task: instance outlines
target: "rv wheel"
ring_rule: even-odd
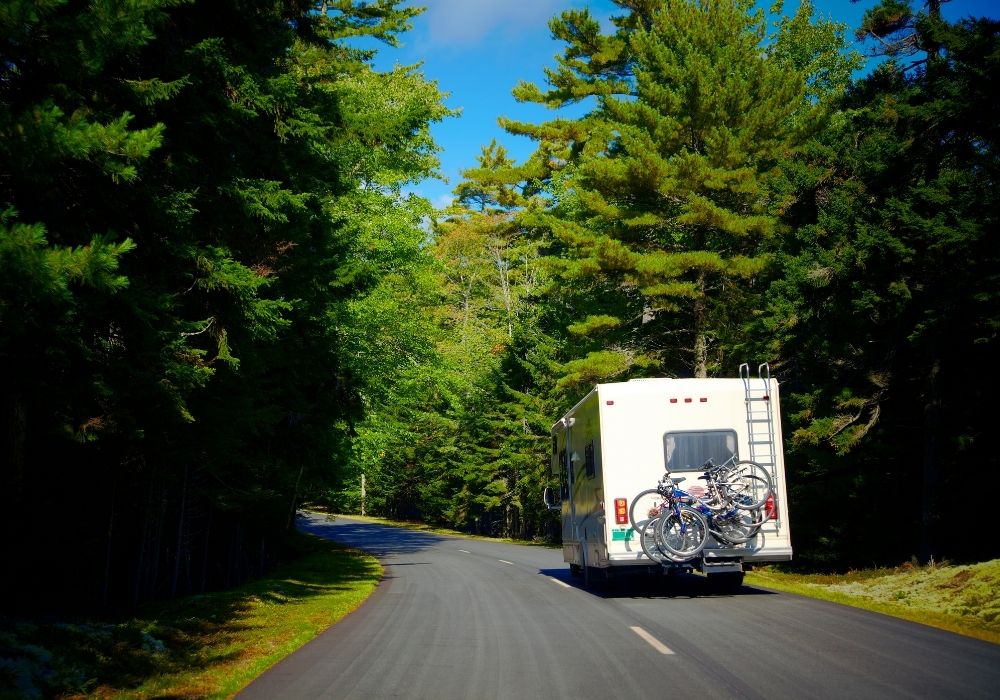
[[[713,591],[720,593],[735,593],[740,589],[743,583],[744,574],[741,570],[734,572],[722,572],[707,575],[709,585]]]
[[[574,564],[569,565],[571,575],[577,577],[581,577],[583,574],[583,569],[580,565]]]

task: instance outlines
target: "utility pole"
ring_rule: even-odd
[[[365,475],[363,471],[361,474],[361,515],[364,516],[365,514],[366,484]]]

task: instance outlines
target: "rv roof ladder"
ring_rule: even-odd
[[[774,423],[773,404],[770,399],[771,376],[768,362],[758,366],[757,378],[750,377],[750,366],[744,362],[740,367],[740,376],[744,384],[749,446],[750,452],[749,459],[765,467],[771,475],[772,484],[776,485],[775,434]]]

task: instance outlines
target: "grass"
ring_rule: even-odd
[[[140,608],[132,618],[115,621],[74,620],[52,623],[0,620],[0,698],[60,697],[65,698],[229,698],[269,667],[357,608],[373,592],[382,576],[382,568],[374,558],[322,540],[313,540],[305,557],[276,571],[273,575],[230,591],[200,595]]]
[[[882,568],[854,571],[838,575],[786,573],[772,567],[754,569],[746,575],[746,582],[751,585],[799,594],[889,615],[1000,644],[1000,559],[971,565],[930,564],[926,566],[907,564],[894,568]]]

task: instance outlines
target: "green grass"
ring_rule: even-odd
[[[855,571],[838,575],[785,573],[772,567],[756,569],[745,576],[748,584],[776,590],[790,592],[873,611],[1000,644],[1000,559],[971,565],[932,564],[925,566],[906,564],[892,569],[884,568]]]
[[[73,698],[229,698],[274,664],[358,607],[374,591],[383,572],[375,558],[316,539],[303,558],[277,570],[274,574],[231,591],[206,594],[143,607],[130,619],[111,621],[76,620],[52,623],[0,620],[0,698],[54,697]]]

